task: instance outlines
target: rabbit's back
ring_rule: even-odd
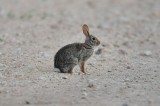
[[[78,64],[81,61],[86,61],[93,53],[93,49],[86,49],[84,45],[85,44],[79,43],[72,43],[74,44],[70,44],[63,47],[57,52],[54,58],[54,67],[57,68],[63,68],[68,66],[69,65],[73,65],[73,66]]]

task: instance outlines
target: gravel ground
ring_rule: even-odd
[[[21,106],[25,105],[36,106],[116,106],[160,106],[160,0],[0,0],[0,106]],[[53,68],[53,58],[56,52],[62,47],[67,44],[77,42],[84,42],[84,36],[80,27],[85,23],[90,26],[90,32],[101,40],[101,46],[95,49],[95,53],[87,62],[87,74],[86,79],[82,79],[82,76],[79,67],[76,67],[72,76],[62,73],[57,72],[57,70]]]

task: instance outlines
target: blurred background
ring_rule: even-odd
[[[30,104],[31,105],[37,105],[76,106],[84,106],[88,105],[97,106],[104,106],[108,105],[113,106],[159,106],[160,102],[160,70],[160,18],[160,0],[0,0],[0,106],[11,105],[13,106]],[[80,71],[78,67],[75,68],[74,74],[71,78],[65,77],[67,75],[55,72],[53,68],[53,57],[58,50],[65,45],[76,42],[84,42],[85,37],[82,32],[82,25],[87,23],[90,28],[90,33],[96,36],[101,41],[101,45],[92,57],[87,64],[87,70],[90,74],[88,75],[86,80],[82,80]]]

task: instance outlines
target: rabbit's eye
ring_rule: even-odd
[[[96,40],[93,36],[92,40]]]

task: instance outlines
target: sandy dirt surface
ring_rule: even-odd
[[[21,106],[25,105],[36,106],[160,106],[160,0],[77,0],[0,0],[0,106]],[[56,69],[53,69],[53,58],[56,52],[62,47],[67,44],[77,42],[84,42],[85,37],[82,32],[81,27],[85,23],[90,26],[90,32],[101,40],[101,46],[97,48],[94,55],[87,62],[87,74],[86,79],[82,79],[81,73],[79,67],[75,68],[74,73],[71,77],[67,74],[62,73],[58,73]],[[66,80],[65,77],[69,77]]]

